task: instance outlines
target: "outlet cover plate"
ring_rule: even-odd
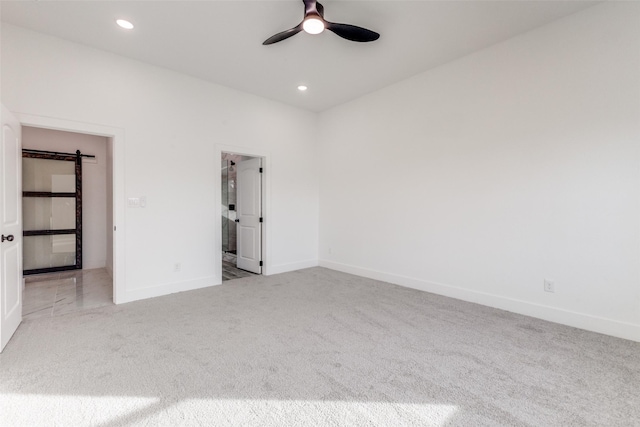
[[[544,291],[547,292],[554,293],[555,291],[555,281],[550,279],[544,279]]]

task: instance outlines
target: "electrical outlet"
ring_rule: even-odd
[[[555,282],[552,280],[548,279],[544,279],[544,291],[547,292],[554,293],[555,291]]]
[[[181,270],[181,263],[175,263],[174,266],[174,272],[180,272]]]

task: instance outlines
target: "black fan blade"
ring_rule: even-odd
[[[293,28],[284,31],[274,35],[263,42],[263,45],[268,45],[279,42],[293,36],[303,30],[302,22],[299,25]]]
[[[326,29],[333,32],[339,36],[348,40],[359,42],[369,42],[377,40],[380,36],[379,34],[373,31],[360,27],[355,26],[353,25],[336,23],[326,22]]]

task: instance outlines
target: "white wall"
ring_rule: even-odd
[[[82,175],[83,187],[83,269],[102,268],[106,266],[107,238],[107,141],[105,137],[29,127],[24,126],[22,130],[22,140],[23,148],[71,153],[79,150],[84,154],[96,155],[95,161],[83,161]]]
[[[631,339],[640,340],[640,24],[640,4],[618,2],[600,5],[320,114],[321,143],[320,246],[321,265]],[[556,293],[543,293],[543,278],[555,279]]]
[[[54,118],[123,129],[124,141],[124,194],[122,198],[147,196],[147,208],[126,208],[124,224],[117,224],[116,239],[124,244],[124,279],[123,289],[116,289],[117,300],[121,302],[216,284],[221,276],[219,263],[215,262],[220,250],[220,214],[219,209],[220,161],[215,148],[217,144],[266,153],[270,167],[267,171],[270,197],[265,222],[270,237],[265,262],[266,272],[284,271],[317,264],[318,236],[318,191],[315,135],[308,131],[316,125],[316,115],[156,67],[9,25],[2,24],[1,90],[3,103],[11,110],[19,114]],[[181,272],[172,271],[176,261],[182,264]]]

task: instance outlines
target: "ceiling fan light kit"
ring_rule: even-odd
[[[302,31],[312,34],[318,34],[324,31],[324,29],[330,30],[339,36],[348,40],[358,42],[369,42],[377,40],[380,36],[378,33],[364,28],[348,24],[332,23],[324,19],[324,7],[315,0],[302,0],[305,6],[305,13],[303,21],[295,27],[276,34],[263,42],[263,45],[270,45],[284,40]]]
[[[324,31],[325,25],[323,21],[318,17],[313,16],[309,16],[304,19],[303,24],[303,30],[310,34],[318,34]]]

